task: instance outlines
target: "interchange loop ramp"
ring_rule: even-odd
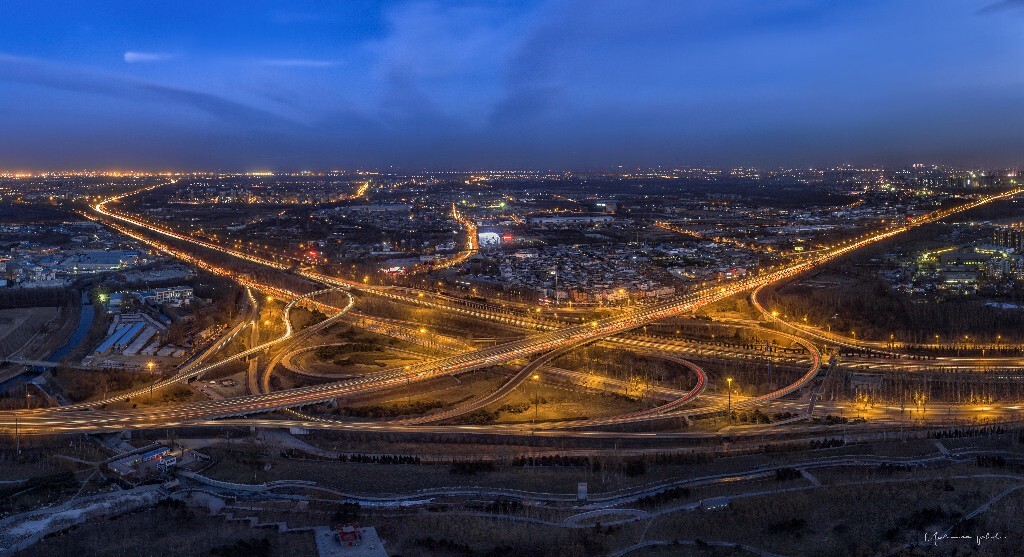
[[[417,366],[418,377],[428,377],[471,370],[525,358],[582,342],[607,337],[639,327],[647,323],[696,309],[757,287],[792,277],[865,246],[900,234],[911,228],[993,201],[1016,195],[1023,190],[1019,188],[987,196],[962,205],[929,213],[905,224],[876,231],[789,265],[753,276],[696,291],[659,304],[627,311],[619,316],[597,320],[588,325],[571,326],[548,331],[523,340],[426,362]],[[0,427],[15,428],[19,421],[31,431],[77,431],[134,427],[164,427],[246,415],[324,402],[345,394],[378,390],[398,385],[406,380],[404,370],[395,370],[384,377],[300,388],[223,400],[184,404],[164,409],[136,409],[130,412],[102,411],[84,412],[62,411],[58,417],[53,409],[0,412]],[[93,209],[102,216],[230,255],[246,261],[287,271],[290,266],[169,231],[135,217],[115,214],[105,208],[106,204],[131,194],[127,194],[98,203]],[[802,387],[813,378],[820,366],[820,355],[815,348],[813,365],[807,374],[794,384],[769,394],[737,402],[734,407],[785,396]],[[358,288],[364,286],[313,272],[298,272],[301,276],[337,287]],[[225,272],[196,257],[173,248],[162,246],[163,250],[206,269]],[[142,234],[126,233],[151,245],[160,245]],[[680,411],[669,411],[648,419],[684,414]],[[269,287],[249,280],[242,283],[259,288]],[[380,292],[387,288],[375,287],[366,291]]]
[[[76,404],[57,407],[56,409],[67,411],[85,409],[103,405],[140,396],[152,390],[160,389],[193,378],[232,362],[237,361],[270,348],[291,338],[294,333],[290,318],[290,313],[297,303],[304,301],[329,292],[340,292],[348,296],[349,302],[345,307],[341,308],[337,314],[315,326],[318,330],[334,323],[353,307],[355,301],[348,292],[335,288],[330,288],[309,293],[292,300],[285,306],[284,319],[286,326],[285,332],[283,336],[238,353],[234,355],[211,364],[199,367],[201,360],[197,360],[185,366],[174,375],[138,389],[99,400]],[[231,338],[215,343],[215,347],[224,345]]]
[[[409,425],[442,421],[472,412],[483,408],[507,395],[531,376],[544,365],[578,347],[578,345],[571,345],[547,353],[534,360],[525,366],[509,380],[496,390],[485,396],[453,409],[417,418],[396,421],[395,424]]]

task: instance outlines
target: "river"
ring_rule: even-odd
[[[95,309],[87,292],[83,292],[81,296],[81,309],[78,323],[76,329],[67,343],[54,351],[46,359],[50,361],[59,361],[72,352],[85,337],[88,333],[92,325],[95,315]]]

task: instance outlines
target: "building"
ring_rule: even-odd
[[[109,313],[119,313],[127,295],[123,292],[116,292],[109,295],[106,305],[107,311]]]
[[[730,498],[722,496],[724,497],[717,497],[701,500],[701,509],[707,511],[717,511],[726,509],[730,503]]]
[[[143,463],[157,460],[158,466],[160,461],[168,457],[172,458],[169,447],[159,447],[141,453],[135,452],[109,462],[108,467],[121,476],[128,476],[136,474]]]
[[[350,546],[359,545],[362,541],[362,534],[360,530],[351,525],[344,525],[338,529],[338,538],[340,543],[344,546]]]
[[[941,270],[946,273],[959,272],[977,271],[981,270],[990,257],[988,255],[980,253],[973,249],[957,249],[938,254],[938,260]]]
[[[157,467],[158,471],[162,474],[166,474],[172,468],[177,464],[177,457],[173,455],[165,455],[157,459]]]
[[[501,243],[501,234],[497,231],[487,230],[489,231],[482,231],[478,232],[478,242],[481,247],[490,247],[498,245]]]
[[[531,216],[527,218],[528,224],[535,225],[573,225],[594,224],[609,223],[615,220],[614,216],[606,214],[571,214],[567,215],[555,215]]]
[[[410,212],[413,208],[411,204],[395,203],[381,203],[377,204],[353,205],[339,209],[346,211],[353,211],[379,213],[394,212],[406,213]]]
[[[193,294],[193,288],[188,286],[175,286],[177,287],[158,288],[150,292],[143,295],[144,300],[150,303],[163,303],[174,300],[187,300],[192,298]]]
[[[11,260],[7,261],[5,266],[6,276],[7,281],[13,283],[19,280],[22,271],[21,266],[18,262]]]
[[[64,263],[64,266],[69,267],[72,273],[91,273],[118,270],[138,263],[139,258],[137,253],[126,251],[114,251],[88,250],[74,256]]]
[[[719,269],[715,274],[715,278],[723,280],[729,280],[745,276],[747,272],[745,268],[739,267],[732,267],[730,268],[725,268]]]
[[[977,288],[977,282],[979,277],[979,273],[974,271],[952,272],[943,272],[941,278],[942,281],[940,286],[945,290],[949,290],[964,293],[969,293],[974,292]]]
[[[328,544],[318,537],[317,544],[321,554],[327,554],[338,555],[342,557],[388,557],[383,543],[373,527],[365,527],[350,525],[343,525],[335,530],[332,543]]]
[[[992,240],[994,245],[1010,248],[1019,253],[1024,251],[1024,229],[1007,227],[1005,228],[996,228],[993,232]]]

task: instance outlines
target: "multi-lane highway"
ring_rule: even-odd
[[[92,431],[129,428],[160,427],[208,422],[213,419],[243,416],[322,402],[349,394],[382,390],[445,374],[459,373],[528,358],[615,335],[661,319],[688,312],[757,287],[787,279],[860,248],[894,236],[911,228],[996,200],[1016,195],[1020,189],[985,197],[964,205],[928,214],[910,223],[880,230],[843,243],[794,263],[767,270],[756,275],[698,290],[655,305],[627,309],[615,316],[541,332],[524,339],[431,360],[371,377],[221,400],[182,404],[171,407],[94,411],[48,409],[0,413],[0,427],[12,429],[17,425],[24,431]],[[138,233],[119,227],[139,239],[187,261],[222,274],[231,274],[179,249],[160,244],[146,235],[154,233],[197,245],[252,263],[282,270],[290,267],[280,262],[194,238],[145,221],[137,217],[113,212],[106,207],[110,200],[94,206],[95,211],[104,217],[143,230]],[[798,382],[763,396],[739,401],[733,406],[750,405],[787,395],[800,388],[815,376],[820,365],[820,355],[814,349],[811,368]],[[302,272],[302,276],[332,286],[382,292],[387,288],[372,288],[313,272]],[[247,286],[271,292],[281,292],[281,288],[240,277]],[[651,419],[681,415],[685,411],[672,410],[645,417]]]

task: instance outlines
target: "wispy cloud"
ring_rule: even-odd
[[[1024,0],[1000,0],[985,6],[977,10],[976,14],[981,15],[988,15],[1016,9],[1024,9]]]
[[[44,61],[39,59],[0,54],[0,81],[29,84],[67,91],[103,95],[133,101],[142,101],[185,106],[207,113],[231,123],[248,126],[271,126],[292,125],[291,121],[276,114],[222,97],[207,93],[124,77],[119,75]]]
[[[270,59],[263,59],[258,62],[262,65],[278,67],[295,68],[329,68],[339,66],[341,62],[333,60],[294,58],[284,58],[282,59],[272,58]]]
[[[126,51],[123,56],[124,62],[129,63],[146,63],[167,61],[172,60],[177,58],[177,55],[166,53],[158,53],[131,51]]]

